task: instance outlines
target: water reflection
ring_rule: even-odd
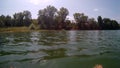
[[[72,43],[76,42],[77,37],[76,39],[76,37],[77,31],[69,31],[68,33],[69,43],[74,44]]]
[[[47,56],[45,56],[44,59],[51,59],[64,57],[66,56],[65,52],[66,50],[62,48],[58,48],[60,49],[50,50],[43,50],[45,49],[41,50],[49,55]]]
[[[39,42],[40,45],[51,46],[57,45],[61,44],[59,45],[67,43],[68,40],[67,39],[66,32],[62,31],[44,31],[46,32],[41,32],[40,37],[40,42],[39,40],[40,44]]]
[[[43,48],[39,49],[41,51],[49,55],[47,56],[45,56],[44,59],[50,59],[64,57],[65,55],[65,50],[67,50],[63,47],[68,43],[67,33],[64,31],[45,31],[40,33],[40,37],[38,38],[40,38],[39,42],[39,46]]]
[[[34,45],[38,45],[39,40],[40,38],[39,39],[40,35],[39,32],[32,32],[30,33],[31,37],[30,38],[31,40]]]

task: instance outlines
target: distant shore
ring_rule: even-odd
[[[32,31],[27,27],[9,27],[7,28],[0,28],[0,33],[3,32],[27,32]]]
[[[0,28],[0,33],[11,32],[25,32],[38,31],[47,31],[43,29],[44,30],[39,29],[37,30],[33,29],[33,30],[28,27],[7,27],[9,28],[3,27],[5,28]]]
[[[6,33],[13,32],[25,32],[38,31],[47,31],[43,29],[42,30],[40,29],[31,29],[28,27],[7,27],[9,28],[3,27],[5,28],[0,28],[0,33],[4,33],[8,32]]]

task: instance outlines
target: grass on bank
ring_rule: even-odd
[[[11,27],[7,28],[0,28],[0,32],[25,32],[32,31],[27,27]]]
[[[6,27],[0,28],[0,32],[23,32],[36,31],[37,29],[37,32],[40,28],[38,24],[39,23],[34,22],[36,23],[32,23],[29,27],[7,27],[9,28]]]

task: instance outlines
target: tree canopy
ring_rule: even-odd
[[[93,18],[89,18],[88,16],[83,13],[78,12],[73,14],[74,20],[75,21],[71,20],[68,20],[70,19],[66,17],[69,15],[69,10],[67,8],[63,7],[62,7],[59,9],[58,9],[55,7],[50,5],[46,7],[47,8],[41,9],[38,11],[38,18],[36,19],[32,19],[32,15],[30,11],[26,10],[22,12],[20,12],[13,14],[13,16],[6,15],[8,16],[2,15],[0,17],[0,27],[18,27],[25,26],[27,27],[31,25],[31,24],[34,25],[34,20],[36,20],[37,24],[37,26],[38,24],[40,29],[55,30],[59,30],[63,29],[68,30],[115,30],[120,29],[119,23],[115,20],[113,20],[109,18],[103,18],[100,16],[98,16],[97,21]]]

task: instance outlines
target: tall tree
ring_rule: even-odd
[[[100,29],[103,29],[103,21],[101,16],[97,16],[99,17],[97,18]]]
[[[118,22],[115,20],[111,20],[112,24],[112,29],[115,29],[113,30],[118,29],[120,28]]]
[[[80,13],[77,13],[73,14],[73,15],[78,27],[76,28],[80,29],[81,27],[81,22],[80,24],[81,18],[81,14]]]
[[[90,29],[89,27],[90,30],[94,30],[99,28],[97,23],[94,18],[89,18],[88,21],[89,25]]]
[[[111,27],[112,25],[111,20],[108,18],[104,18],[103,21],[103,29],[107,30],[112,29]]]
[[[16,13],[13,15],[15,23],[15,26],[23,26],[24,25],[23,21],[24,15],[22,12],[18,12],[20,13]]]
[[[84,15],[84,13],[74,13],[73,15],[76,22],[78,26],[78,29],[83,29],[81,30],[85,29],[85,22],[86,24],[88,20],[88,16]]]
[[[80,13],[77,13],[73,14],[73,15],[76,22],[77,23],[81,22],[80,21],[81,15]]]
[[[53,6],[49,6],[51,5],[48,6],[44,9],[43,10],[39,10],[38,17],[38,21],[41,26],[41,28],[46,29],[50,29],[54,27],[54,18],[55,14],[57,11],[57,9]]]
[[[30,11],[26,10],[27,11],[23,11],[24,19],[23,17],[24,21],[24,26],[29,26],[30,25],[32,21],[30,20],[32,20],[31,13]]]
[[[59,22],[59,28],[61,29],[62,27],[62,29],[66,28],[65,21],[65,20],[67,16],[68,14],[69,16],[69,12],[67,8],[61,7],[59,11],[58,10],[57,15],[59,19],[58,24]]]
[[[4,24],[5,20],[5,16],[3,15],[1,15],[0,18],[0,27],[5,27],[5,22]]]
[[[12,26],[12,20],[11,16],[7,15],[4,23],[5,23],[5,26],[8,27]]]
[[[103,24],[104,28],[102,29],[109,30],[114,30],[119,29],[119,25],[117,21],[116,20],[112,20],[108,18],[104,18],[103,20]]]

